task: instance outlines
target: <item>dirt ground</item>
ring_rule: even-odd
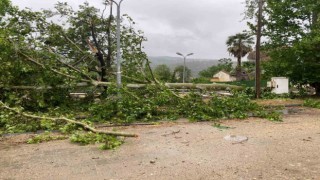
[[[213,127],[211,122],[201,123],[189,123],[182,121],[175,123],[166,123],[155,126],[147,126],[125,127],[122,131],[138,133],[141,137],[125,139],[125,144],[115,150],[109,151],[101,151],[95,146],[79,146],[71,143],[67,140],[47,142],[42,144],[30,145],[19,142],[25,137],[3,138],[0,142],[0,179],[93,179],[97,180],[110,179],[188,179],[192,180],[199,179],[299,179],[320,179],[320,109],[294,109],[295,114],[285,115],[283,123],[276,123],[261,119],[234,120],[226,121],[222,124],[232,128],[224,130]],[[248,137],[247,141],[240,143],[229,142],[223,138],[228,135],[239,135]]]

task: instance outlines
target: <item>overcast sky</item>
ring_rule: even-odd
[[[226,57],[230,57],[226,50],[225,40],[229,36],[247,29],[245,21],[241,21],[243,18],[242,14],[244,10],[244,0],[124,0],[121,7],[122,14],[127,14],[132,17],[137,24],[136,28],[143,30],[148,41],[144,43],[145,50],[149,56],[176,56],[175,53],[180,52],[186,54],[191,52],[195,53],[194,58],[218,59]],[[12,0],[13,4],[22,7],[29,7],[35,10],[52,8],[58,0]],[[84,2],[86,0],[59,0],[67,2],[71,5],[76,6]],[[89,3],[101,9],[104,7],[100,3],[104,0],[90,0]]]

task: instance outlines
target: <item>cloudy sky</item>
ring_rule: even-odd
[[[149,56],[176,56],[175,53],[180,52],[186,54],[191,52],[195,53],[194,58],[218,59],[230,56],[226,50],[225,40],[229,36],[247,29],[245,21],[241,21],[243,18],[242,14],[244,10],[244,0],[124,0],[121,8],[122,14],[127,14],[131,16],[137,24],[137,28],[143,30],[148,40],[144,45],[145,49]],[[43,8],[47,9],[52,7],[58,0],[12,0],[13,4],[22,7],[29,7],[35,10]],[[83,0],[59,0],[67,2],[74,7],[84,2]],[[102,0],[90,0],[89,3],[99,8],[104,8],[101,4]]]

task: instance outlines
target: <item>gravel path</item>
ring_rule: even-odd
[[[96,179],[175,179],[262,179],[320,179],[320,110],[304,109],[295,114],[285,115],[283,123],[276,123],[254,118],[242,121],[235,120],[225,121],[224,125],[232,128],[224,130],[212,127],[212,123],[188,123],[184,122],[170,123],[154,126],[127,127],[121,130],[140,134],[139,138],[126,139],[126,143],[114,151],[101,151],[95,146],[80,146],[72,144],[67,140],[51,142],[35,145],[30,145],[19,143],[19,138],[1,139],[0,144],[0,179]],[[239,143],[228,141],[223,138],[230,135],[246,136],[248,139]]]

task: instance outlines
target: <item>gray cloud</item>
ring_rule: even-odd
[[[184,53],[194,52],[196,58],[206,58],[215,59],[229,56],[226,50],[225,42],[228,36],[238,33],[247,28],[245,22],[239,22],[243,17],[241,14],[244,10],[243,0],[124,0],[122,6],[122,13],[129,14],[137,23],[137,28],[143,30],[148,40],[144,45],[146,52],[152,56],[174,56],[176,51]],[[47,8],[52,8],[56,0],[48,0],[44,1],[34,0],[12,0],[14,4],[24,7],[30,7],[34,9]],[[101,4],[102,0],[90,0],[89,3],[101,9],[104,7]],[[71,5],[76,6],[85,0],[67,0]]]

